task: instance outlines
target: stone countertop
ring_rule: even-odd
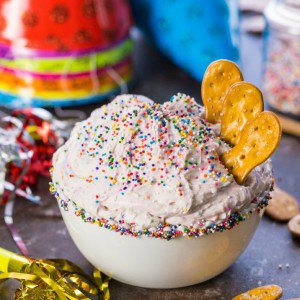
[[[226,271],[217,277],[204,283],[186,288],[167,290],[155,290],[133,287],[112,280],[110,284],[111,300],[142,299],[228,299],[242,292],[260,285],[275,284],[282,286],[284,293],[284,299],[300,296],[300,240],[293,239],[290,235],[286,225],[277,223],[264,217],[255,235],[247,249],[237,261]],[[75,247],[60,216],[56,202],[49,192],[48,179],[42,179],[35,193],[42,195],[43,203],[42,207],[37,207],[25,201],[19,200],[15,209],[15,225],[27,245],[31,255],[35,257],[60,258],[65,258],[77,263],[89,273],[92,269],[90,265]],[[179,69],[158,53],[139,36],[135,51],[136,77],[136,83],[128,92],[146,95],[160,103],[179,91],[200,99],[200,85],[188,75]],[[273,157],[275,176],[278,186],[299,198],[300,192],[299,176],[300,156],[300,139],[284,134],[279,148]],[[242,39],[242,61],[245,80],[260,86],[261,54],[262,41],[260,37],[243,34]],[[1,217],[0,222],[0,246],[13,251],[18,251],[7,230]],[[8,282],[0,287],[0,300],[12,299],[12,290],[16,285],[12,282]],[[97,105],[82,107],[87,113],[91,112]],[[3,207],[0,207],[0,216],[3,215]]]

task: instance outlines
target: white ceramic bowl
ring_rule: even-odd
[[[216,276],[226,269],[242,254],[256,230],[261,217],[258,213],[253,213],[251,217],[237,225],[231,230],[227,230],[219,234],[219,232],[196,238],[178,237],[169,241],[160,238],[123,236],[117,233],[90,223],[86,223],[79,217],[75,215],[71,204],[68,211],[64,211],[61,207],[61,212],[69,232],[77,247],[90,263],[106,274],[119,281],[132,285],[150,288],[177,288],[200,283]]]

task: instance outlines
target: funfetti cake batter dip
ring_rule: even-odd
[[[51,190],[57,199],[64,222],[75,244],[86,259],[95,267],[116,280],[132,285],[149,288],[177,288],[200,283],[216,276],[229,267],[244,251],[256,230],[262,216],[261,209],[267,205],[273,185],[272,173],[269,158],[279,145],[281,134],[281,126],[275,114],[264,110],[263,96],[257,87],[244,81],[240,70],[234,63],[227,60],[218,60],[209,66],[204,75],[201,91],[204,108],[192,97],[179,93],[163,104],[158,104],[146,97],[137,95],[120,95],[107,105],[95,110],[88,119],[76,125],[69,140],[54,154],[53,161]]]
[[[94,111],[88,119],[76,125],[69,140],[54,154],[52,176],[52,191],[66,210],[71,205],[76,207],[76,214],[87,222],[96,223],[100,226],[123,234],[137,236],[145,235],[169,239],[180,235],[197,237],[204,234],[231,228],[250,214],[267,204],[272,183],[272,174],[269,159],[253,169],[244,184],[238,184],[233,176],[220,160],[221,155],[232,147],[220,138],[220,124],[209,123],[205,117],[205,108],[196,103],[194,99],[184,94],[179,93],[163,104],[157,104],[144,96],[132,95],[120,95],[109,104]]]

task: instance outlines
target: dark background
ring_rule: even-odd
[[[111,298],[124,300],[129,299],[228,299],[242,292],[260,285],[275,284],[282,286],[284,293],[283,299],[300,296],[300,241],[292,238],[285,224],[280,224],[264,217],[251,243],[245,252],[227,271],[215,278],[205,283],[185,288],[169,290],[151,290],[126,285],[113,280],[110,284]],[[30,253],[33,257],[66,258],[78,264],[89,272],[93,269],[76,248],[72,241],[60,216],[56,201],[49,193],[48,180],[42,179],[35,193],[42,195],[43,201],[43,207],[37,207],[23,200],[18,201],[15,211],[15,225],[28,247]],[[135,49],[136,83],[129,91],[130,93],[143,94],[158,102],[163,102],[179,91],[193,96],[200,102],[200,84],[171,63],[150,46],[141,36],[137,36],[137,41]],[[279,148],[273,157],[273,163],[277,185],[295,196],[299,198],[300,191],[299,176],[300,156],[299,152],[300,142],[298,138],[284,134]],[[262,60],[262,37],[243,33],[241,41],[242,47],[242,63],[245,80],[260,86],[260,79]],[[18,251],[7,230],[2,219],[3,207],[0,207],[0,246],[13,251]],[[12,292],[16,284],[11,281],[0,286],[0,300],[13,299]],[[99,105],[92,105],[81,108],[88,113]]]

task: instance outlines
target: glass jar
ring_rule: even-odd
[[[0,105],[13,107],[28,106],[60,106],[85,104],[99,101],[119,92],[123,88],[132,80],[133,70],[131,61],[132,43],[129,34],[132,23],[130,6],[127,0],[34,0],[0,0]]]
[[[264,70],[263,87],[265,98],[272,109],[297,119],[297,121],[300,117],[300,0],[271,0],[265,11],[265,16],[267,23],[267,28],[265,38],[265,61]]]

